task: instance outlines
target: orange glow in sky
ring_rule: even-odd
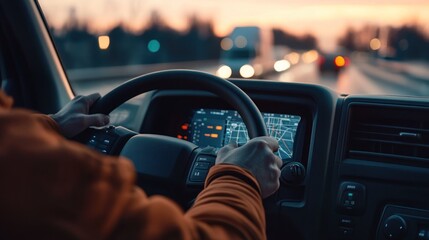
[[[331,50],[335,48],[338,38],[349,26],[360,27],[369,24],[384,26],[396,26],[415,23],[419,24],[429,32],[429,4],[427,0],[349,0],[345,1],[335,0],[252,0],[206,0],[202,1],[188,0],[82,0],[39,0],[43,10],[50,24],[58,28],[64,25],[69,18],[70,14],[73,8],[78,21],[87,22],[92,32],[104,33],[114,26],[122,24],[132,31],[140,31],[146,27],[152,12],[157,11],[168,25],[179,30],[185,30],[189,21],[189,17],[194,15],[205,21],[213,21],[216,34],[220,36],[226,36],[235,26],[248,25],[255,25],[280,28],[296,34],[310,33],[316,36],[322,49]]]

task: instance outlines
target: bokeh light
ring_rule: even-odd
[[[247,45],[247,41],[246,37],[242,36],[239,36],[235,38],[235,43],[236,47],[241,48],[245,48]]]
[[[155,53],[159,51],[161,46],[160,47],[160,42],[158,40],[154,39],[150,41],[149,42],[147,47],[148,49],[151,53]]]
[[[230,67],[225,65],[222,66],[217,70],[216,75],[222,78],[226,78],[224,79],[231,77],[232,73],[232,71]]]
[[[285,57],[285,59],[289,61],[292,65],[294,65],[298,63],[300,59],[300,54],[296,52],[292,52],[288,54]]]
[[[255,71],[253,67],[251,65],[247,64],[245,65],[243,65],[240,69],[240,75],[244,78],[250,78],[254,76],[255,75]]]
[[[344,67],[346,65],[346,61],[344,57],[342,56],[337,56],[334,61],[336,66],[339,67]]]
[[[285,60],[278,60],[280,61],[276,61],[274,65],[274,68],[276,72],[281,72],[285,71],[289,69],[291,65],[289,61]]]
[[[370,48],[375,51],[380,49],[382,44],[381,45],[381,41],[377,38],[373,38],[372,40],[371,38],[370,44]]]
[[[109,48],[110,42],[110,37],[105,35],[98,37],[98,41],[99,49],[103,50],[107,50]]]
[[[229,38],[226,38],[222,39],[221,43],[221,47],[224,51],[228,51],[229,50],[233,47],[233,41]]]
[[[306,52],[302,55],[302,60],[306,63],[310,63],[314,62],[318,59],[319,55],[317,51],[315,50],[311,50]]]

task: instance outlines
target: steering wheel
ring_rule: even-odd
[[[120,150],[120,154],[130,159],[134,164],[139,176],[152,183],[149,187],[154,187],[158,183],[162,183],[172,189],[177,189],[181,186],[202,186],[210,166],[214,165],[215,155],[207,152],[190,142],[166,136],[147,134],[136,134],[127,141]],[[203,90],[213,93],[227,102],[239,112],[248,130],[249,137],[267,136],[267,130],[262,115],[250,97],[235,85],[226,80],[207,73],[190,70],[166,70],[143,75],[130,80],[117,87],[98,100],[92,107],[90,112],[108,114],[123,103],[132,98],[147,91],[169,89]]]

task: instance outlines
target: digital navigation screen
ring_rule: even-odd
[[[194,112],[190,126],[190,138],[189,140],[200,147],[205,147],[209,146],[217,148],[220,148],[232,142],[234,142],[240,145],[245,144],[249,139],[246,127],[237,111],[231,110],[207,109],[200,109]],[[279,143],[280,147],[277,154],[282,160],[288,160],[292,158],[295,138],[298,126],[301,120],[300,116],[284,114],[270,113],[262,113],[270,136],[275,138]]]

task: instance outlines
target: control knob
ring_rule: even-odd
[[[289,162],[282,168],[281,175],[281,179],[284,183],[294,185],[298,185],[302,183],[304,181],[306,173],[305,167],[300,163],[298,162]]]
[[[406,222],[401,216],[397,215],[392,215],[384,221],[382,228],[383,226],[383,228],[385,239],[394,240],[399,240],[403,239],[406,235],[407,229],[407,224]]]

